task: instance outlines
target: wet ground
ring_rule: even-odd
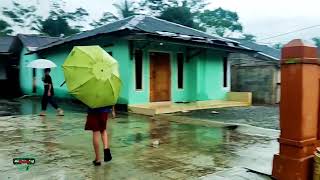
[[[45,118],[37,116],[38,111],[36,101],[25,101],[19,105],[19,101],[10,106],[20,109],[18,115],[4,116],[0,117],[0,179],[133,179],[236,179],[269,179],[266,177],[246,172],[245,167],[265,173],[270,173],[273,154],[277,151],[277,143],[275,139],[241,134],[235,129],[198,125],[184,124],[163,120],[155,120],[149,117],[134,115],[120,115],[115,119],[110,119],[108,123],[108,130],[111,141],[111,148],[114,158],[111,163],[104,164],[100,167],[94,167],[91,163],[94,156],[91,143],[91,134],[83,130],[85,119],[85,114],[80,112],[81,108],[69,107],[64,117],[58,117],[52,112]],[[36,158],[36,164],[27,171],[22,171],[12,164],[12,158],[27,156]]]
[[[273,106],[262,106],[240,107],[224,108],[214,109],[200,110],[181,113],[176,113],[175,115],[209,120],[223,122],[232,123],[247,124],[260,127],[266,128],[275,129],[279,130],[279,108],[277,104]],[[217,114],[211,112],[213,111],[219,112]]]

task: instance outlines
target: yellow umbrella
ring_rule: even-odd
[[[91,108],[96,108],[113,105],[116,103],[119,96],[121,86],[121,82],[119,72],[118,62],[111,56],[99,46],[75,46],[67,58],[62,66],[63,67],[66,84],[69,92],[71,94],[79,100]]]

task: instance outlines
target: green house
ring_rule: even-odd
[[[66,98],[70,97],[65,86],[59,87],[64,80],[63,73],[61,66],[71,50],[73,46],[92,45],[98,45],[102,47],[118,61],[120,65],[120,73],[123,84],[120,97],[118,103],[130,105],[164,101],[179,102],[188,102],[206,100],[224,100],[227,94],[230,90],[230,64],[227,60],[228,54],[234,52],[251,52],[247,48],[243,48],[235,41],[212,35],[187,27],[152,17],[139,15],[120,20],[92,30],[83,32],[63,39],[58,39],[55,41],[37,48],[24,49],[20,64],[20,83],[23,93],[42,95],[43,89],[41,79],[42,75],[42,71],[25,68],[30,61],[39,58],[44,58],[54,61],[59,67],[52,70],[52,74],[56,95],[60,97]]]

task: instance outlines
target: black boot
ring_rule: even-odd
[[[105,149],[104,150],[104,161],[107,162],[112,160],[112,158],[111,153],[109,148]]]
[[[102,163],[95,160],[93,162],[94,166],[100,166],[101,164]]]

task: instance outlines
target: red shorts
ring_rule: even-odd
[[[88,113],[87,118],[87,120],[85,126],[85,130],[98,131],[102,132],[102,131],[106,130],[108,116],[108,112],[104,112],[100,113]]]

